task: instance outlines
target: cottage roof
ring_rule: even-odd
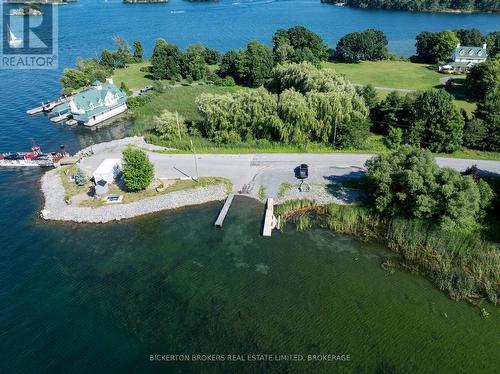
[[[81,92],[73,96],[72,99],[76,105],[84,110],[88,116],[96,115],[108,109],[105,105],[105,99],[107,95],[114,95],[119,105],[123,104],[127,98],[126,94],[112,83],[101,84],[100,82],[102,89],[93,88]]]
[[[468,59],[466,58],[477,59],[486,59],[487,57],[486,44],[481,47],[468,46],[464,46],[458,45],[454,50],[453,54],[454,54],[455,58]]]

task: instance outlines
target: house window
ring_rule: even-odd
[[[464,50],[462,50],[464,49],[460,50],[459,54],[462,55],[464,55]]]
[[[481,51],[479,51],[478,54],[480,56],[482,56],[483,52]]]
[[[473,54],[473,50],[471,50],[467,53],[472,56]]]

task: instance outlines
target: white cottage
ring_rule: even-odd
[[[451,61],[446,63],[439,66],[439,71],[447,72],[464,73],[468,72],[472,66],[486,61],[487,57],[487,44],[483,44],[482,47],[461,46],[459,43],[452,52]]]

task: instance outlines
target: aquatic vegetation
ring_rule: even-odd
[[[260,185],[258,192],[258,198],[261,200],[263,200],[265,196],[265,187],[262,185]]]
[[[295,222],[299,231],[304,231],[316,224],[324,226],[337,233],[354,235],[364,240],[371,239],[383,240],[389,248],[401,256],[402,267],[426,275],[439,289],[448,293],[452,300],[467,300],[473,304],[479,299],[485,299],[497,306],[500,293],[500,245],[483,240],[478,233],[469,233],[445,230],[429,221],[397,217],[388,220],[362,206],[330,204],[322,207],[309,200],[294,200],[279,205],[275,212],[281,216],[282,222],[290,221]],[[387,259],[382,265],[384,269],[393,267]]]
[[[310,216],[306,214],[305,214],[301,216],[300,216],[297,221],[297,230],[300,231],[305,231],[311,228],[313,223],[313,222]]]
[[[293,186],[290,183],[286,182],[285,182],[280,185],[278,194],[278,198],[280,198],[284,197],[285,193]]]

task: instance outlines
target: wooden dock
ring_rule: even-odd
[[[270,237],[271,235],[272,229],[276,227],[278,223],[278,221],[274,215],[274,202],[273,198],[268,198],[266,204],[266,208],[264,220],[263,231],[262,235],[266,237]]]
[[[59,160],[59,165],[61,166],[68,165],[72,165],[77,163],[80,159],[80,157],[78,156],[66,156],[68,157],[64,157]]]
[[[230,194],[227,198],[216,220],[214,225],[217,227],[222,227],[223,223],[224,220],[227,214],[232,202],[235,195],[234,194]]]

